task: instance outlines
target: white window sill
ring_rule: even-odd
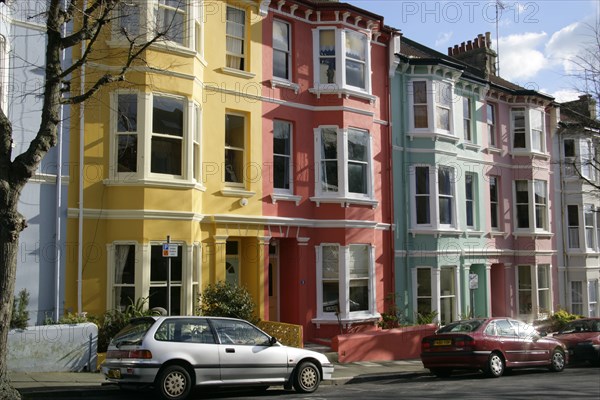
[[[117,178],[103,180],[104,185],[109,186],[135,186],[158,187],[189,189],[196,189],[204,192],[207,189],[201,184],[193,181],[177,180],[144,179],[131,178],[130,177],[121,179]]]
[[[414,237],[418,234],[428,235],[432,235],[437,238],[443,236],[448,236],[461,237],[464,231],[453,229],[424,228],[423,228],[414,228],[409,230],[409,234],[410,234]]]
[[[500,154],[502,153],[502,149],[494,147],[488,147],[483,150],[489,154],[493,154],[492,153],[496,154]]]
[[[517,150],[513,149],[510,154],[511,154],[512,158],[520,156],[528,157],[533,158],[531,159],[537,158],[545,160],[550,160],[550,154],[526,150]]]
[[[246,79],[252,79],[256,77],[256,74],[254,73],[249,72],[227,67],[223,67],[218,70],[222,73]]]
[[[288,201],[295,202],[295,203],[297,207],[302,199],[302,196],[297,196],[289,194],[272,193],[271,196],[270,194],[272,204],[275,204],[279,201]]]
[[[504,238],[507,238],[509,234],[507,232],[499,231],[491,231],[487,233],[487,236],[491,238],[495,237],[500,236]]]
[[[433,141],[447,141],[453,143],[458,143],[459,138],[453,135],[445,133],[426,131],[428,132],[418,132],[412,131],[408,133],[408,135],[411,141],[415,138],[429,138]]]
[[[340,204],[341,207],[347,207],[353,205],[365,205],[370,206],[374,209],[377,208],[379,202],[376,200],[364,198],[340,197],[324,197],[316,196],[314,197],[310,197],[310,200],[316,203],[317,207],[319,207],[321,203],[327,203]]]
[[[463,144],[463,148],[467,150],[471,150],[474,151],[479,152],[481,148],[481,146],[472,142],[464,142]]]
[[[517,238],[520,237],[530,237],[535,239],[540,238],[551,238],[555,235],[552,232],[542,231],[537,232],[533,231],[513,231],[512,233],[513,237]]]
[[[150,49],[167,52],[189,57],[193,57],[197,55],[197,53],[195,50],[174,42],[165,41],[163,42],[156,42],[151,45]],[[131,45],[127,40],[115,38],[108,41],[106,41],[106,45],[113,48],[127,48]]]
[[[465,236],[468,237],[482,237],[484,236],[484,232],[482,231],[471,230],[467,230],[466,232],[465,230]]]
[[[272,88],[274,88],[279,87],[288,89],[293,90],[295,94],[298,94],[300,88],[299,84],[297,84],[287,80],[275,78],[274,78],[270,80],[270,84]]]
[[[340,88],[334,84],[330,84],[308,89],[310,93],[315,94],[320,99],[321,94],[333,94],[338,95],[339,99],[343,96],[347,98],[353,97],[369,101],[372,105],[376,101],[377,97],[366,92],[350,89],[344,88]]]
[[[248,198],[252,197],[257,194],[256,193],[256,192],[245,190],[247,189],[241,188],[235,188],[231,187],[233,188],[224,188],[219,191],[219,195],[226,197],[235,197]]]

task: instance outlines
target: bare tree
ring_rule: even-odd
[[[10,384],[7,374],[7,342],[14,294],[19,237],[28,224],[17,208],[22,190],[35,173],[44,157],[53,146],[57,145],[57,130],[60,123],[60,107],[79,104],[91,98],[104,86],[125,80],[126,73],[135,65],[142,62],[146,49],[164,36],[170,27],[163,24],[162,31],[153,33],[151,38],[130,37],[126,31],[122,31],[130,46],[120,54],[122,61],[116,71],[95,76],[93,81],[82,91],[75,93],[70,90],[72,80],[80,78],[82,69],[91,59],[94,49],[99,46],[99,39],[106,35],[114,19],[119,17],[116,8],[125,5],[124,0],[48,0],[45,13],[47,45],[45,57],[45,82],[40,125],[35,137],[23,153],[13,156],[13,133],[11,124],[4,111],[0,108],[0,400],[12,400],[20,398],[19,394]],[[75,57],[66,65],[61,59],[62,53],[71,48]]]

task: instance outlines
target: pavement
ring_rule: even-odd
[[[107,382],[102,374],[98,372],[9,372],[9,377],[13,385],[17,389],[27,398],[53,398],[69,396],[77,396],[77,392],[96,390],[115,390],[116,386]],[[331,380],[323,381],[321,385],[340,385],[384,379],[412,378],[430,373],[423,366],[420,360],[400,360],[398,361],[366,361],[350,363],[334,363],[335,367],[333,376]]]

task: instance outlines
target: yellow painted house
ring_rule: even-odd
[[[94,45],[94,62],[87,64],[79,87],[70,87],[76,95],[107,71],[115,72],[122,64],[130,42],[148,41],[156,31],[167,34],[146,50],[124,82],[104,88],[81,107],[71,109],[71,181],[69,186],[67,240],[73,250],[67,257],[66,310],[98,315],[108,310],[129,305],[130,299],[149,298],[149,306],[170,309],[171,314],[194,314],[199,290],[210,283],[225,280],[246,286],[253,296],[261,318],[265,313],[265,266],[268,261],[268,241],[257,218],[261,213],[261,102],[257,100],[262,74],[261,26],[269,1],[216,1],[132,0],[116,11],[112,29]],[[171,252],[172,257],[163,257],[163,250]],[[170,249],[162,248],[170,237]]]

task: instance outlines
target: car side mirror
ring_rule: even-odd
[[[275,337],[271,336],[269,340],[269,345],[271,346],[277,343],[277,339]]]

